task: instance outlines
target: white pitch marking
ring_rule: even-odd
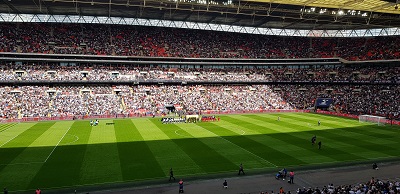
[[[178,131],[183,130],[181,129],[177,129],[176,131],[175,129],[175,134],[176,134],[183,137],[188,137],[184,135],[178,133]]]
[[[47,162],[47,161],[57,147],[68,132],[69,131],[71,127],[69,127],[69,128],[65,133],[62,138],[61,138],[57,144],[53,149],[46,159],[45,159],[44,163]]]
[[[42,164],[45,162],[27,162],[25,163],[14,163],[4,164],[0,164],[0,166],[3,166],[8,165],[6,166],[11,165],[23,165],[38,164]]]
[[[11,139],[1,145],[0,146],[1,148],[3,146],[14,139],[20,135],[19,133],[18,135],[17,135]]]
[[[71,142],[65,143],[67,145],[74,143],[79,140],[79,137],[75,135],[66,134],[72,136],[74,136],[76,139],[75,140]]]
[[[241,129],[238,129],[242,131],[242,134],[240,135],[244,135],[245,133],[245,131]]]
[[[16,124],[8,126],[7,127],[5,130],[1,131],[1,133],[5,132],[10,129],[19,124],[17,122]],[[1,146],[0,145],[0,147],[1,147]]]

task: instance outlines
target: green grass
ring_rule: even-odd
[[[117,186],[141,183],[147,184],[153,182],[167,182],[170,168],[174,169],[176,178],[203,178],[221,176],[235,176],[241,162],[248,173],[273,172],[283,167],[290,169],[329,167],[369,162],[400,159],[400,127],[363,124],[355,120],[323,115],[300,113],[289,113],[287,114],[266,114],[224,115],[219,122],[188,124],[161,124],[158,118],[146,118],[111,120],[101,120],[99,126],[90,127],[89,121],[70,121],[0,124],[0,187],[6,187],[11,191],[30,192],[39,187],[43,190],[54,190],[64,188],[102,187],[106,185]],[[322,141],[322,150],[318,149],[316,145],[312,146],[310,140],[313,135],[317,135],[317,141]],[[317,120],[321,120],[321,126],[317,126]],[[104,125],[108,122],[114,122],[114,125]]]

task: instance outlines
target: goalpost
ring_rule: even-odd
[[[387,120],[385,117],[369,115],[359,115],[359,122],[366,122],[375,123],[379,125],[385,125]]]

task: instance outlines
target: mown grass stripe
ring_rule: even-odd
[[[368,128],[372,128],[381,129],[376,131],[378,132],[381,131],[385,131],[395,133],[397,132],[392,130],[395,129],[399,129],[399,127],[397,126],[386,125],[380,126],[376,124],[364,122],[359,122],[358,119],[347,118],[345,117],[333,116],[321,114],[313,113],[307,113],[307,117],[312,118],[320,118],[324,120],[333,120],[338,121],[335,123],[350,124],[355,125],[361,127],[368,126]]]
[[[6,144],[11,141],[15,138],[19,136],[19,135],[27,130],[36,124],[37,123],[20,123],[20,124],[13,126],[15,127],[9,128],[13,130],[7,130],[3,131],[0,135],[0,150]]]
[[[185,175],[204,174],[204,171],[176,144],[169,138],[166,131],[161,129],[154,124],[151,120],[156,120],[160,123],[159,119],[154,119],[150,118],[148,119],[138,119],[132,120],[140,133],[146,142],[153,154],[164,171],[165,176],[169,178],[169,169],[173,168],[176,179]],[[186,165],[179,165],[184,164]]]
[[[352,127],[348,129],[352,132],[357,132],[377,138],[378,137],[386,138],[395,136],[398,132],[395,130],[399,130],[399,127],[393,126],[379,126],[375,124],[372,124],[360,123],[356,120],[352,119],[338,117],[334,117],[325,115],[309,113],[308,112],[307,117],[311,118],[315,118],[316,121],[319,120],[329,121],[334,120],[341,123],[345,124],[349,124],[356,125],[355,127]],[[293,115],[291,116],[295,116],[297,115]]]
[[[157,161],[155,157],[150,150],[147,144],[143,139],[141,135],[138,131],[136,127],[131,120],[114,120],[114,124],[115,132],[120,160],[121,167],[123,180],[138,180],[143,179],[158,178],[166,176]]]
[[[361,159],[362,157],[357,156],[347,152],[327,146],[323,149],[328,151],[322,152],[315,147],[311,146],[310,140],[306,140],[311,139],[312,135],[310,134],[308,139],[304,133],[281,133],[280,134],[278,130],[277,133],[270,135],[274,138],[276,138],[289,144],[293,144],[297,146],[310,151],[317,155],[322,155],[325,157],[331,158],[337,161],[343,160],[343,157],[345,157]],[[256,123],[263,123],[259,121],[267,121],[273,123],[277,126],[281,128],[290,128],[294,129],[296,127],[300,127],[299,131],[304,127],[296,125],[292,123],[277,121],[274,119],[265,118],[254,115],[244,115],[242,119],[251,120]],[[271,130],[276,130],[271,128],[271,125],[266,126],[262,125],[262,127]],[[255,125],[260,126],[261,124]]]
[[[305,165],[309,167],[333,166],[356,162],[367,162],[371,160],[384,160],[390,158],[399,158],[400,148],[400,142],[397,137],[400,133],[399,127],[369,125],[350,119],[313,114],[266,114],[221,116],[221,122],[189,124],[168,124],[164,125],[157,119],[140,118],[129,120],[116,120],[114,125],[109,125],[104,129],[91,129],[88,121],[60,121],[53,125],[42,134],[33,133],[31,144],[20,140],[20,135],[29,131],[32,126],[39,124],[34,122],[0,125],[0,130],[9,127],[0,133],[0,151],[6,149],[24,150],[0,169],[0,182],[15,192],[21,193],[32,191],[37,187],[43,188],[47,191],[52,188],[68,187],[72,190],[83,185],[100,185],[106,182],[110,184],[133,180],[140,181],[147,179],[168,179],[168,168],[173,167],[177,178],[195,177],[200,174],[216,174],[224,172],[222,176],[226,176],[226,172],[237,173],[238,165],[242,162],[246,169],[250,169],[264,171],[268,165],[262,163],[263,157],[280,167],[286,167],[292,169]],[[317,146],[311,146],[310,138],[315,134],[323,141],[323,149],[318,151]],[[384,152],[368,146],[391,148],[392,157]],[[55,150],[46,163],[30,161],[42,160],[47,157],[52,149]],[[263,149],[275,151],[265,153],[253,151]],[[69,126],[69,122],[73,123],[71,130],[63,137]],[[252,168],[254,160],[262,168]],[[322,120],[322,126],[317,126],[317,120]],[[281,153],[288,155],[298,161],[294,161]],[[57,149],[53,147],[62,139]],[[82,122],[82,126],[76,128],[78,122]],[[281,121],[277,122],[277,116],[281,116]],[[5,156],[10,154],[2,154],[0,160]],[[114,166],[118,160],[122,162]],[[154,174],[153,168],[158,168]],[[107,172],[108,178],[104,177]]]
[[[16,123],[10,123],[6,124],[0,125],[0,133],[9,129],[15,126],[16,125],[18,124]]]
[[[257,168],[257,169],[269,167],[274,167],[277,166],[264,159],[246,150],[224,138],[219,136],[211,131],[199,126],[205,123],[197,123],[195,124],[191,124],[187,126],[184,126],[189,134],[198,139],[212,149],[213,149],[219,154],[233,163],[237,162],[237,166],[241,163],[245,163],[247,169],[252,168]]]
[[[42,123],[37,123],[28,129],[14,137],[9,139],[9,141],[5,142],[1,148],[0,149],[0,157],[1,155],[0,162],[0,171],[6,166],[3,164],[7,164],[11,162],[20,154],[32,143],[39,137],[55,123],[53,122],[40,122]]]
[[[14,190],[27,188],[31,181],[36,175],[39,171],[41,167],[45,162],[45,159],[52,155],[52,150],[56,149],[56,144],[62,139],[63,135],[67,132],[69,127],[74,123],[68,120],[67,122],[58,122],[53,125],[39,137],[33,142],[8,165],[4,168],[1,172],[2,177],[8,177],[4,180],[1,180],[0,182],[5,185],[11,190]]]
[[[81,170],[80,182],[84,184],[89,184],[110,182],[121,181],[123,180],[121,167],[118,153],[118,149],[116,141],[115,133],[113,125],[106,125],[106,123],[112,123],[112,120],[101,120],[97,126],[93,126],[89,137],[88,142],[82,165]]]
[[[272,131],[275,133],[270,133],[263,136],[254,136],[255,139],[259,141],[263,141],[270,144],[272,148],[270,153],[268,153],[268,156],[274,156],[269,160],[275,164],[280,164],[280,166],[290,166],[304,164],[302,165],[307,165],[309,161],[308,160],[301,158],[305,155],[304,150],[307,150],[315,155],[308,155],[308,157],[317,159],[320,161],[326,162],[337,161],[336,159],[331,157],[327,154],[321,157],[317,150],[313,149],[307,141],[297,137],[291,135],[291,133],[281,133],[276,130],[266,126],[266,125],[270,126],[272,123],[267,123],[263,125],[264,122],[254,121],[246,117],[250,115],[242,116],[229,117],[228,121],[239,125],[242,123],[246,125],[247,127],[257,131],[262,134],[268,131]]]
[[[256,168],[267,167],[278,167],[277,165],[270,162],[265,154],[266,150],[271,147],[266,148],[265,145],[256,145],[260,143],[251,139],[246,136],[242,136],[227,129],[219,126],[212,123],[202,123],[198,125],[214,134],[220,138],[225,140],[231,144],[240,148],[236,152],[241,155],[240,157],[244,162],[248,166]],[[254,166],[255,160],[263,166]],[[239,161],[236,157],[231,161]],[[240,153],[240,151],[244,151],[246,153]],[[249,165],[250,161],[254,161],[250,163],[253,165]]]
[[[343,125],[337,124],[333,127],[327,124],[328,123],[335,122],[337,121],[331,121],[321,120],[321,122],[325,124],[320,126],[315,125],[307,126],[310,121],[306,121],[304,122],[302,121],[302,117],[298,117],[298,119],[293,119],[288,116],[290,115],[284,115],[283,119],[289,123],[293,123],[294,127],[292,128],[298,129],[302,126],[306,126],[312,130],[308,130],[308,132],[312,132],[314,133],[309,136],[315,135],[319,133],[320,138],[318,138],[318,140],[322,140],[321,136],[322,133],[327,133],[327,132],[331,133],[339,130],[341,126],[343,128],[344,128],[346,133],[348,133],[349,126],[353,126],[355,124],[349,125]],[[335,139],[329,139],[337,136],[331,135],[325,135],[325,137],[327,141],[324,142],[331,142],[335,141],[335,144],[330,144],[328,145],[337,149],[340,149],[347,150],[342,148],[345,148],[352,149],[354,155],[358,155],[362,157],[365,157],[369,158],[369,156],[372,152],[375,156],[380,157],[384,155],[383,153],[377,152],[374,153],[367,149],[359,145],[354,145],[358,143],[357,142],[351,141],[340,141],[343,140],[339,138]],[[346,135],[359,137],[360,139],[364,138],[366,138],[357,134],[353,134],[349,133],[350,134],[346,134]],[[365,154],[365,152],[368,152],[367,157]],[[308,115],[304,115],[305,117]],[[317,123],[317,121],[314,122]]]
[[[310,151],[302,148],[294,144],[289,144],[286,142],[273,138],[269,134],[275,134],[275,132],[271,130],[269,132],[261,131],[257,129],[252,130],[248,129],[244,129],[247,135],[249,133],[246,137],[252,140],[262,144],[268,149],[275,149],[276,151],[283,152],[293,158],[303,161],[304,164],[314,162],[317,160],[321,162],[331,162],[336,160],[320,155],[317,155]],[[227,129],[231,130],[237,128],[241,129],[241,125],[237,125],[230,123],[226,125],[227,121],[221,120],[221,122],[212,123],[219,126],[223,128],[230,127]],[[272,123],[268,123],[268,126],[274,125]],[[270,154],[268,157],[270,158]],[[307,155],[307,157],[303,156]],[[278,164],[281,165],[281,163]]]
[[[349,154],[360,157],[364,158],[377,157],[388,156],[383,154],[379,152],[372,152],[368,149],[359,144],[359,142],[356,142],[350,139],[343,138],[338,134],[333,133],[330,131],[336,131],[337,129],[333,130],[330,129],[326,130],[303,131],[309,134],[310,140],[313,135],[317,135],[317,142],[322,139],[324,150],[327,146],[329,149],[344,150]],[[293,126],[294,129],[301,131],[300,129],[307,125],[301,119],[295,120],[296,119],[291,119],[289,115],[285,115],[281,120],[289,121],[282,125],[287,126]],[[253,115],[253,118],[260,120],[270,119],[271,118],[262,117],[257,115]],[[356,160],[360,160],[360,158],[356,158],[349,156],[344,156],[342,151],[342,155],[338,153],[334,155],[345,157],[352,158]],[[329,142],[336,142],[333,144],[329,144]],[[303,123],[303,125],[299,124],[294,123]],[[293,135],[295,134],[297,133],[293,133]],[[336,126],[339,127],[341,126]]]
[[[299,118],[303,122],[312,122],[316,125],[318,120],[321,120],[321,126],[325,125],[330,127],[333,128],[345,129],[346,128],[364,128],[359,132],[363,132],[365,129],[369,130],[375,128],[373,129],[378,129],[380,130],[375,130],[375,133],[380,134],[381,131],[385,134],[390,133],[396,133],[396,131],[393,131],[393,126],[379,126],[367,123],[360,123],[356,120],[354,119],[338,117],[322,115],[318,114],[308,113],[303,115],[289,114],[285,116],[291,117],[295,117]]]
[[[168,131],[167,135],[174,133],[178,128],[184,137],[177,135],[172,135],[172,137],[176,137],[180,139],[171,139],[176,144],[199,166],[207,173],[211,173],[224,172],[228,171],[237,170],[239,164],[235,164],[226,158],[221,155],[214,149],[208,146],[204,141],[211,138],[205,138],[199,139],[193,136],[189,129],[195,124],[162,124],[160,121],[154,120],[151,121],[158,127],[163,129],[163,131]],[[212,143],[213,139],[208,143]]]
[[[327,120],[323,120],[324,124],[333,128],[337,129],[339,130],[334,130],[341,134],[346,133],[346,136],[350,136],[354,138],[365,140],[370,139],[374,139],[374,143],[380,145],[384,145],[392,147],[394,147],[389,145],[391,144],[395,144],[398,142],[392,137],[395,137],[396,133],[395,131],[391,130],[380,130],[387,127],[381,127],[372,125],[359,125],[358,121],[354,120],[350,120],[352,121],[351,125],[347,124],[343,125],[344,124],[339,124],[331,119]],[[293,116],[297,118],[298,118],[297,115],[291,115]],[[302,120],[301,116],[299,119]],[[338,127],[340,126],[345,126],[343,127]],[[376,138],[379,137],[381,138]],[[398,145],[393,145],[396,146]]]
[[[0,129],[7,128],[10,126],[16,125],[18,123],[4,123],[6,124],[2,123],[0,125]]]
[[[333,130],[325,130],[320,132],[321,134],[325,134],[326,138],[327,137],[337,136],[337,140],[347,142],[355,147],[361,148],[370,154],[374,156],[383,153],[392,156],[398,156],[397,150],[393,147],[399,147],[400,143],[393,142],[393,144],[387,144],[389,142],[381,139],[382,144],[374,143],[378,141],[370,142],[372,141],[366,141],[366,139],[374,139],[374,137],[366,135],[361,132],[350,132],[350,130],[345,130],[348,128],[340,128],[342,125],[327,123],[326,125],[330,126],[335,128],[337,130],[331,131]],[[289,118],[295,121],[295,122],[299,122],[312,121],[312,120],[305,118],[300,118],[290,115],[285,115],[285,118]],[[344,133],[348,133],[345,136]],[[378,153],[372,153],[376,151]],[[357,148],[352,148],[355,149]]]
[[[54,151],[47,161],[48,162],[44,163],[40,170],[33,179],[30,183],[27,189],[34,189],[39,187],[42,188],[51,185],[51,187],[59,187],[79,185],[81,184],[80,179],[80,169],[81,169],[91,129],[87,121],[75,121],[71,126],[67,134],[73,136],[78,136],[79,140],[72,144],[67,144],[72,140],[65,138],[61,141],[59,146]]]

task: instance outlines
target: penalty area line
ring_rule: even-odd
[[[69,131],[71,127],[68,128],[68,129],[64,134],[57,144],[53,149],[46,159],[45,160],[44,162],[45,164],[50,157],[54,151],[58,146],[62,140],[68,132]]]
[[[3,146],[14,139],[20,135],[21,134],[19,134],[15,136],[1,145],[0,146],[1,148]]]

